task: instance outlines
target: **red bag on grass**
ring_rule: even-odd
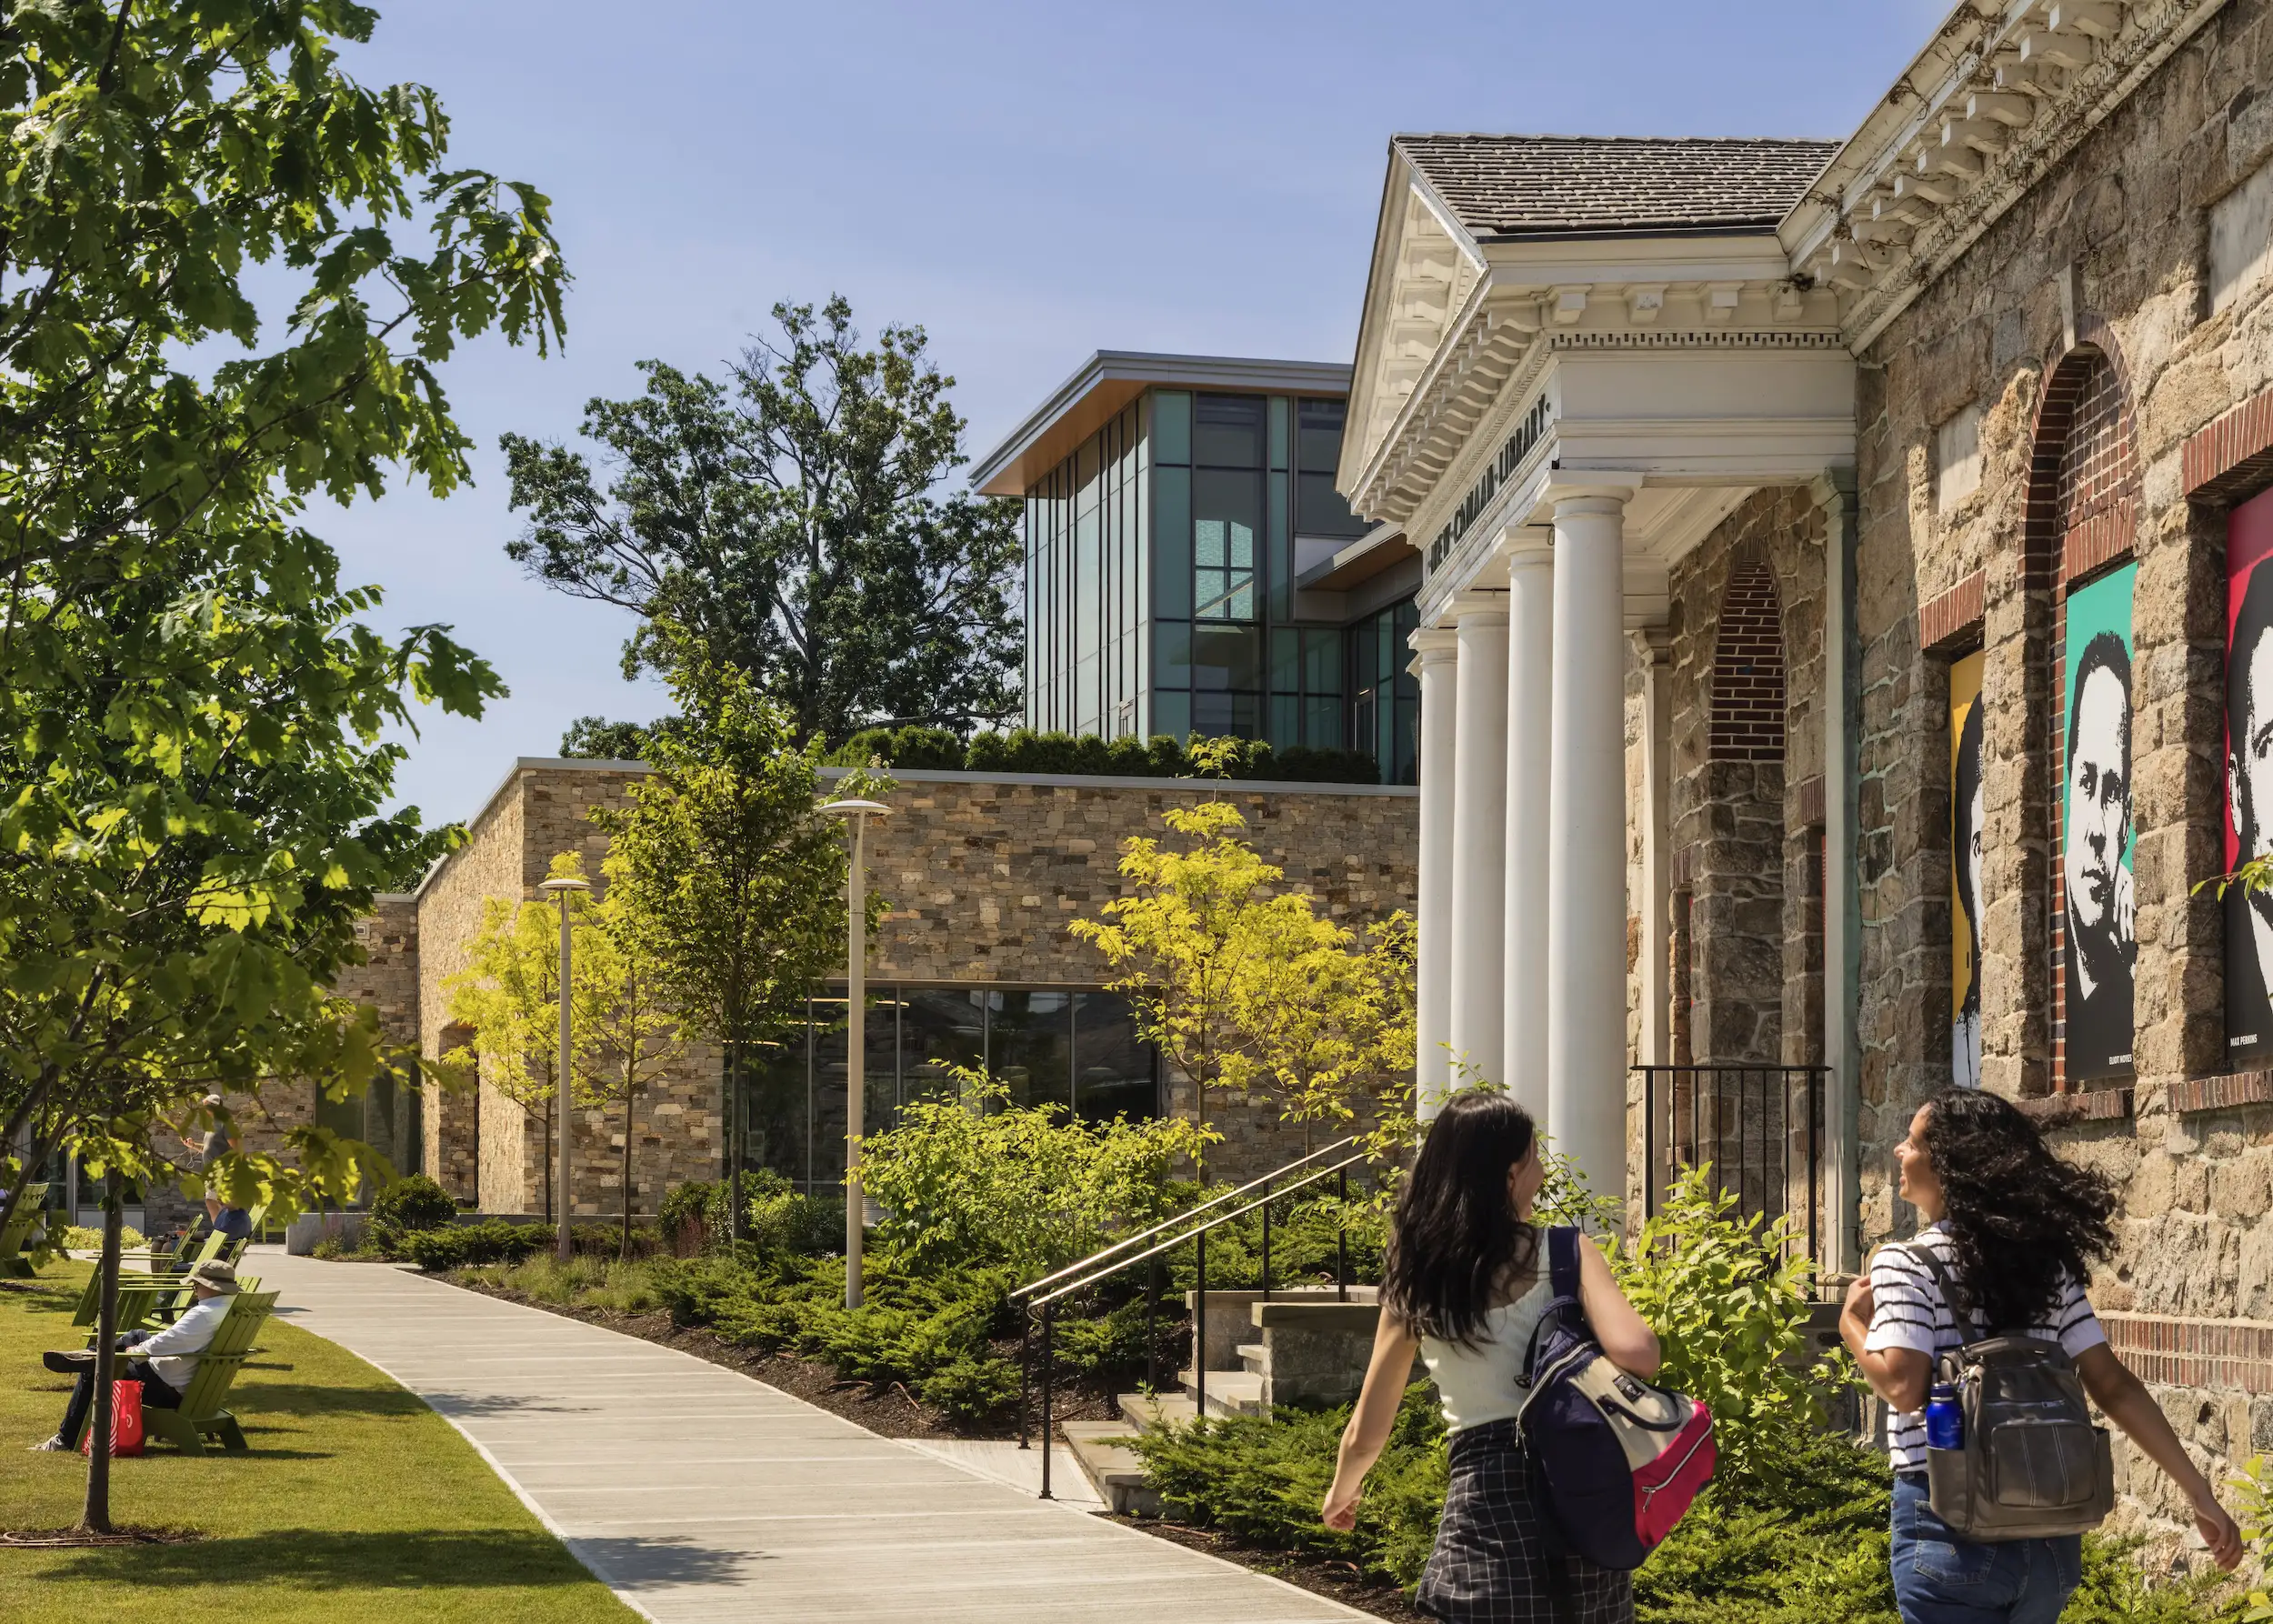
[[[111,1453],[114,1458],[143,1456],[144,1450],[143,1388],[139,1379],[116,1379],[113,1384]],[[84,1432],[81,1449],[83,1454],[91,1455],[94,1427],[90,1421]]]

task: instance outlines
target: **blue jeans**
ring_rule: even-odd
[[[1927,1478],[1922,1472],[1898,1474],[1893,1489],[1891,1563],[1894,1587],[1903,1624],[2054,1624],[2082,1578],[2079,1535],[1988,1543],[1967,1540],[1953,1534],[1930,1509]]]

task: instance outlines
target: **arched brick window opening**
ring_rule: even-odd
[[[1784,762],[1786,737],[1786,678],[1779,601],[1772,575],[1764,563],[1754,559],[1734,569],[1723,598],[1715,647],[1707,757],[1710,761]]]
[[[2042,800],[2026,808],[2029,823],[2048,834],[2041,898],[2047,933],[2037,962],[2049,966],[2044,1007],[2049,1018],[2044,1036],[2050,1087],[2065,1091],[2072,1081],[2068,1047],[2070,966],[2067,964],[2064,789],[2067,772],[2068,598],[2129,557],[2134,546],[2140,480],[2127,369],[2110,332],[2094,317],[2078,322],[2079,343],[2051,369],[2038,408],[2028,473],[2023,584],[2049,612],[2033,611],[2030,657],[2032,708],[2043,720],[2038,747],[2045,771],[2025,775],[2031,795]],[[2128,663],[2128,625],[2122,627]]]

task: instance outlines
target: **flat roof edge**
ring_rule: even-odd
[[[1348,363],[1307,361],[1100,349],[1095,352],[996,446],[970,467],[967,482],[973,490],[982,490],[1098,386],[1108,382],[1132,382],[1153,386],[1186,385],[1190,387],[1295,392],[1313,390],[1347,396],[1354,369]]]

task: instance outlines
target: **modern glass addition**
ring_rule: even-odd
[[[864,1037],[864,1128],[872,1134],[892,1127],[903,1104],[924,1097],[956,1096],[956,1067],[978,1068],[1006,1086],[1015,1103],[1027,1107],[1056,1101],[1084,1121],[1154,1118],[1161,1113],[1159,1075],[1154,1048],[1139,1036],[1129,1000],[1117,993],[1081,988],[1022,989],[885,987],[869,990]],[[822,1194],[841,1185],[847,1078],[845,1000],[841,988],[835,997],[812,999],[804,1028],[780,1049],[753,1066],[744,1084],[743,1165],[776,1170],[801,1188]]]
[[[1411,677],[1393,674],[1368,677],[1382,692],[1359,697],[1354,636],[1367,637],[1367,671],[1376,671],[1377,616],[1357,629],[1301,618],[1295,581],[1367,530],[1334,487],[1346,409],[1341,399],[1154,389],[1131,405],[1033,488],[1026,502],[1029,609],[1028,725],[1039,729],[1116,737],[1198,733],[1267,738],[1273,745],[1367,748],[1379,757],[1384,782],[1401,782],[1396,742],[1417,702]]]
[[[1417,785],[1418,680],[1407,668],[1411,660],[1409,638],[1417,627],[1417,609],[1409,598],[1357,621],[1347,631],[1347,654],[1350,692],[1348,720],[1349,747],[1368,751],[1379,764],[1384,784]]]

